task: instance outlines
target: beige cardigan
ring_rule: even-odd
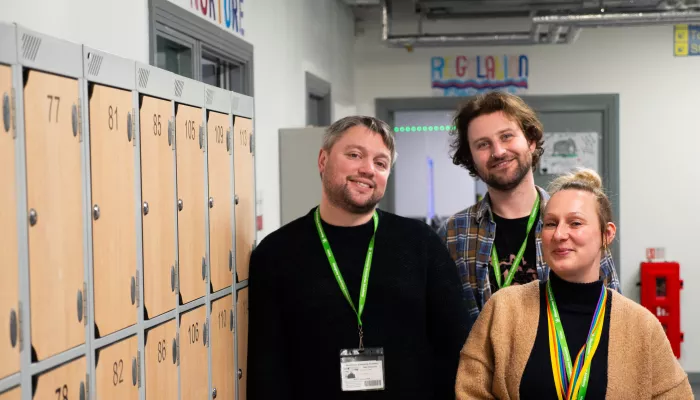
[[[534,344],[539,321],[540,299],[539,280],[523,285],[513,286],[500,290],[486,303],[461,352],[456,381],[456,399],[518,399],[520,382]],[[694,398],[687,376],[675,357],[660,322],[647,309],[612,290],[612,296],[609,334],[607,399],[624,400],[657,399],[682,400]],[[550,365],[542,365],[542,374],[552,374]]]

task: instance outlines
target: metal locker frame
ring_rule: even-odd
[[[253,160],[253,216],[255,227],[255,232],[257,233],[256,216],[257,196],[257,168],[255,168],[256,160],[256,149],[255,142],[257,138],[255,131],[254,106],[253,97],[248,96],[233,92],[231,92],[231,113],[234,118],[237,116],[246,118],[250,118],[253,125],[253,141],[249,144],[252,148]],[[233,298],[234,306],[234,316],[235,332],[234,337],[235,343],[234,347],[235,351],[234,362],[235,360],[236,382],[236,399],[240,399],[239,388],[241,379],[247,379],[247,376],[243,377],[239,376],[238,353],[238,339],[237,310],[238,292],[242,289],[248,287],[248,279],[237,283],[235,279],[236,268],[235,261],[235,223],[234,225],[234,233],[233,237],[234,247],[234,264],[233,268],[235,289]],[[252,243],[254,248],[257,246],[257,234]],[[234,185],[233,189],[235,193],[235,173],[234,176]]]
[[[84,156],[87,161],[85,173],[86,177],[86,202],[88,211],[85,217],[86,236],[88,240],[88,298],[90,305],[88,315],[88,334],[90,358],[88,366],[90,380],[89,387],[93,388],[92,392],[96,392],[96,357],[97,351],[129,337],[137,336],[139,343],[143,340],[143,330],[139,328],[139,318],[143,319],[142,302],[142,295],[138,293],[142,285],[140,281],[142,274],[142,244],[140,186],[140,162],[138,142],[140,135],[136,134],[138,127],[136,112],[138,108],[138,95],[134,92],[136,80],[135,62],[92,48],[84,45],[82,54],[84,78],[81,88],[83,101],[82,106],[84,111],[83,126],[83,148]],[[131,91],[132,95],[132,107],[129,111],[132,115],[132,122],[130,126],[135,154],[134,161],[135,186],[134,213],[136,232],[136,282],[137,320],[135,324],[99,338],[95,338],[94,275],[94,271],[92,219],[92,204],[91,176],[92,172],[91,157],[90,107],[89,106],[88,87],[90,83],[95,83]],[[137,356],[143,353],[142,346],[139,345]],[[139,388],[142,380],[138,378]]]
[[[18,244],[20,248],[18,254],[18,265],[14,266],[18,269],[18,291],[19,303],[17,308],[19,329],[20,371],[10,375],[0,380],[0,393],[20,386],[24,369],[24,339],[21,334],[26,330],[21,326],[23,319],[21,304],[28,304],[23,297],[23,273],[20,266],[26,266],[26,254],[21,243],[26,243],[26,238],[22,233],[23,227],[26,223],[26,212],[22,211],[22,207],[18,200],[16,204]],[[12,76],[12,93],[10,97],[11,107],[15,111],[11,113],[11,120],[16,121],[18,112],[16,100],[17,82],[21,80],[21,67],[18,63],[16,45],[16,26],[0,22],[0,64],[11,66]],[[22,149],[17,131],[17,124],[15,121],[15,133],[14,145],[15,157],[15,178],[18,197],[22,187],[20,179],[21,157],[23,160]]]
[[[0,22],[0,64],[11,65],[14,96],[11,100],[14,110],[17,195],[19,298],[18,314],[19,320],[20,371],[0,380],[0,393],[20,387],[22,400],[32,400],[32,381],[34,377],[82,357],[86,358],[85,390],[87,399],[96,400],[96,352],[129,337],[138,337],[137,382],[140,400],[145,400],[145,332],[159,325],[175,319],[177,344],[178,398],[181,398],[181,375],[179,365],[180,316],[184,313],[204,305],[206,314],[206,331],[203,336],[207,346],[208,370],[208,397],[212,399],[211,303],[231,294],[234,337],[234,374],[237,378],[238,364],[237,307],[238,291],[248,286],[248,280],[236,282],[236,211],[234,202],[235,188],[233,126],[235,116],[250,118],[255,130],[253,98],[201,83],[149,65],[126,59],[92,48],[39,33],[17,25]],[[83,258],[85,343],[34,363],[31,358],[31,320],[30,315],[27,183],[23,96],[23,73],[26,68],[78,79],[78,128],[80,141],[83,230]],[[206,262],[205,295],[184,305],[179,304],[180,283],[176,284],[174,309],[144,320],[143,229],[142,217],[140,116],[139,97],[143,94],[171,102],[168,121],[172,123],[173,135],[172,162],[176,172],[172,197],[175,221],[174,248],[175,269],[179,280],[176,141],[175,128],[175,102],[200,107],[202,112],[205,193],[201,201],[205,202],[205,254]],[[91,82],[131,91],[132,95],[131,126],[135,150],[134,164],[135,181],[134,216],[136,223],[136,324],[95,339],[95,328],[90,147],[90,133],[88,87]],[[232,284],[211,293],[211,263],[208,202],[209,197],[207,131],[206,113],[210,110],[226,114],[231,145],[229,167],[231,171],[231,224],[232,230],[230,262]],[[255,134],[253,134],[252,148],[253,158],[253,220],[257,213],[257,169],[255,165]],[[239,379],[235,379],[235,398],[239,398]],[[257,229],[254,225],[253,248],[257,243]]]
[[[203,88],[205,100],[203,124],[205,135],[204,142],[208,143],[209,134],[208,129],[207,112],[212,111],[227,114],[228,127],[226,140],[230,140],[231,145],[229,153],[229,167],[231,171],[231,188],[229,208],[231,209],[231,222],[232,235],[230,261],[232,280],[232,285],[215,292],[211,293],[211,260],[210,213],[207,212],[205,220],[207,271],[207,282],[206,295],[208,324],[211,328],[211,303],[231,294],[233,318],[234,322],[236,317],[235,302],[235,296],[233,288],[235,284],[235,206],[233,202],[234,190],[233,155],[233,137],[228,138],[233,132],[233,117],[231,113],[231,101],[230,92],[220,88],[205,84]],[[208,379],[208,388],[209,398],[213,398],[212,363],[212,347],[210,343],[211,337],[211,329],[210,327],[208,341],[208,366],[209,370]],[[205,196],[209,197],[209,171],[208,167],[209,147],[205,145],[206,153],[205,162],[207,166],[205,170]],[[236,344],[235,339],[236,335],[234,329],[234,359]],[[232,367],[236,376],[235,359]]]

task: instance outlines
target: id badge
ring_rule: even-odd
[[[341,387],[343,391],[362,391],[385,390],[384,355],[383,348],[366,348],[362,350],[358,349],[341,349],[340,357]]]

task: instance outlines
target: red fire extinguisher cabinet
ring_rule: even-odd
[[[680,291],[683,287],[683,282],[680,278],[680,265],[676,262],[642,262],[640,274],[641,304],[657,317],[663,326],[675,356],[680,359],[680,345],[683,340],[680,324]]]

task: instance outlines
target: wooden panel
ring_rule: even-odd
[[[79,88],[77,80],[36,71],[29,71],[24,89],[28,210],[30,210],[29,243],[31,338],[39,361],[83,343],[85,334],[79,294],[82,296],[84,278],[83,261],[83,218],[81,172],[81,146],[78,132],[72,128],[78,124],[77,112]]]
[[[134,165],[135,149],[132,138],[128,136],[128,124],[132,117],[132,92],[95,84],[89,100],[90,114],[91,178],[92,196],[92,215],[95,321],[101,337],[136,323],[137,314],[135,304],[132,300],[132,279],[135,279],[136,268],[136,225],[135,220]]]
[[[177,352],[173,345],[176,337],[176,320],[172,320],[147,331],[145,346],[145,377],[146,399],[161,400],[177,400],[178,396],[178,379]]]
[[[238,281],[248,280],[249,260],[256,233],[255,221],[254,186],[254,161],[250,146],[253,137],[252,120],[240,117],[236,117],[234,121],[234,154],[235,194],[238,198],[235,212],[236,232],[236,268]]]
[[[86,377],[87,373],[85,356],[63,365],[62,365],[39,376],[37,380],[35,390],[32,398],[37,400],[52,399],[64,400],[83,399],[86,394]],[[84,394],[81,397],[81,390]]]
[[[139,396],[137,369],[136,360],[137,362],[138,340],[137,336],[132,336],[109,346],[98,351],[96,362],[96,399],[119,400],[138,400]]]
[[[227,139],[229,132],[229,124],[228,115],[209,111],[208,120],[208,152],[209,194],[211,202],[209,212],[210,256],[211,282],[214,292],[232,285],[232,274],[229,268],[231,264],[232,244],[232,184],[231,155],[227,147],[231,145]]]
[[[15,141],[13,137],[14,130],[10,121],[5,121],[4,117],[0,114],[0,189],[0,232],[0,296],[0,361],[0,379],[18,371],[20,367],[19,353],[18,308],[18,257],[16,184],[15,175]],[[12,98],[12,72],[9,66],[0,65],[0,108],[6,99],[9,103]],[[5,123],[9,129],[5,131]],[[11,322],[14,321],[14,330]]]
[[[212,367],[212,388],[217,390],[217,398],[226,399],[233,399],[235,396],[235,382],[236,378],[234,355],[233,314],[233,302],[232,295],[228,295],[212,303],[210,321],[211,325]]]
[[[206,310],[205,306],[201,306],[182,315],[180,329],[180,347],[181,351],[180,364],[181,399],[208,399],[208,352],[205,342],[206,330],[205,332],[206,314]]]
[[[144,303],[149,319],[175,308],[176,301],[171,284],[171,270],[175,264],[175,214],[176,210],[175,191],[175,174],[172,148],[168,136],[168,124],[172,111],[170,101],[144,96],[141,101],[140,112],[142,195],[143,202],[148,205],[148,213],[142,210],[143,226]]]
[[[20,386],[2,393],[0,393],[0,400],[21,400],[21,390]]]
[[[238,353],[237,362],[238,371],[242,371],[241,377],[238,381],[239,389],[239,400],[246,400],[246,394],[247,369],[248,329],[248,323],[249,319],[248,315],[248,288],[244,288],[237,293],[237,313],[236,317],[237,321],[237,355]]]
[[[205,228],[206,203],[204,188],[204,153],[200,145],[200,128],[202,124],[202,109],[183,105],[178,105],[176,111],[176,126],[177,180],[178,202],[182,201],[182,207],[178,206],[178,241],[181,293],[183,304],[205,295],[205,287],[202,271],[203,260],[205,256],[206,233]]]

